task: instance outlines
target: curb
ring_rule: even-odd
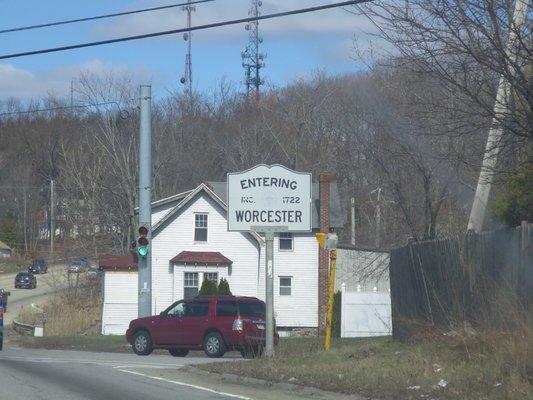
[[[243,376],[234,374],[210,372],[191,365],[180,368],[183,371],[207,377],[217,376],[220,380],[236,384],[259,385],[271,388],[281,389],[279,390],[297,392],[300,394],[307,395],[313,397],[319,396],[319,395],[331,398],[357,400],[367,400],[369,399],[356,394],[349,394],[338,392],[327,391],[314,387],[286,382],[279,382]]]

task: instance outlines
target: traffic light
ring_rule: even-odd
[[[148,237],[147,237],[149,232],[147,227],[145,226],[141,226],[138,230],[138,234],[139,236],[137,240],[137,251],[138,255],[144,258],[145,257],[149,254],[149,242]]]

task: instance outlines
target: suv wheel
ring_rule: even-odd
[[[147,331],[139,331],[134,335],[132,348],[135,354],[143,356],[148,355],[152,353],[153,349],[152,341],[150,335]]]
[[[218,332],[211,332],[205,336],[203,344],[204,351],[208,357],[217,358],[221,357],[225,354],[226,350],[226,346],[222,337]]]
[[[177,357],[184,357],[188,355],[189,351],[188,349],[169,349],[169,352],[172,356]]]

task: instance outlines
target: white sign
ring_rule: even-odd
[[[254,230],[260,232],[272,231],[276,232],[289,231],[294,231],[298,232],[311,231],[312,216],[311,212],[312,202],[312,177],[310,173],[302,173],[294,171],[280,165],[258,165],[247,171],[236,173],[228,173],[227,179],[228,199],[228,231],[249,231]]]

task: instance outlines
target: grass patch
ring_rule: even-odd
[[[448,399],[510,399],[515,400],[533,399],[533,376],[532,343],[529,339],[518,334],[500,334],[482,339],[469,339],[445,338],[441,340],[415,343],[398,343],[389,338],[335,339],[332,349],[329,353],[322,350],[322,342],[315,338],[289,338],[281,340],[276,356],[272,360],[257,359],[242,363],[235,362],[201,365],[197,367],[213,372],[229,373],[280,382],[287,381],[349,394],[361,394],[372,398],[395,399],[419,399],[423,398]]]
[[[80,336],[57,336],[39,337],[17,336],[10,337],[18,346],[29,348],[37,348],[63,350],[92,351],[97,352],[127,353],[131,353],[131,347],[127,342],[124,336],[114,336],[94,335]]]
[[[29,263],[27,260],[20,258],[13,257],[12,259],[5,261],[0,261],[0,275],[5,274],[9,274],[16,273],[24,271],[27,271]]]

